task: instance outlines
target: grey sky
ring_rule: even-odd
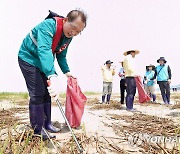
[[[70,10],[77,8],[83,9],[88,15],[88,21],[87,28],[82,33],[82,35],[75,37],[69,47],[67,58],[71,70],[77,77],[82,90],[87,91],[102,91],[102,79],[100,67],[108,59],[112,60],[116,66],[116,71],[118,72],[120,66],[118,62],[122,57],[123,52],[130,49],[135,49],[140,50],[141,53],[137,56],[137,64],[138,68],[137,72],[141,75],[143,75],[145,70],[145,66],[151,63],[157,65],[156,60],[161,56],[165,56],[172,70],[173,77],[172,80],[172,84],[179,84],[180,68],[179,69],[180,34],[180,0],[96,0],[35,0],[28,1],[24,0],[9,1],[11,0],[0,0],[0,16],[1,22],[0,27],[1,52],[0,61],[0,91],[26,91],[26,88],[24,80],[17,63],[17,56],[19,48],[23,39],[30,30],[44,19],[48,14],[49,9],[60,14],[65,16]],[[66,87],[66,77],[64,76],[56,65],[61,80],[60,84],[63,92]],[[114,78],[114,91],[119,92],[119,78],[117,74]]]

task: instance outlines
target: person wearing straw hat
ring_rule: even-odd
[[[157,82],[159,86],[161,93],[163,101],[166,104],[170,104],[170,91],[171,75],[172,77],[171,73],[171,69],[170,69],[169,65],[166,64],[167,62],[165,58],[164,57],[160,57],[157,61],[157,63],[158,63],[160,64],[156,67],[155,72],[154,78],[150,79],[153,80],[157,77]]]
[[[121,96],[120,100],[121,104],[124,104],[124,99],[126,87],[125,80],[125,71],[123,67],[123,62],[122,59],[119,63],[121,64],[121,67],[118,74],[120,78],[120,98]]]
[[[109,104],[111,96],[112,90],[112,85],[113,77],[115,74],[115,68],[111,68],[111,66],[113,62],[109,60],[108,59],[105,63],[105,65],[101,67],[103,78],[103,87],[102,102],[100,103],[105,103],[105,99],[107,95],[106,103]]]
[[[151,64],[147,66],[146,65],[146,70],[144,78],[144,86],[145,90],[149,95],[152,99],[152,102],[156,102],[156,96],[154,92],[155,92],[155,82],[154,80],[150,80],[154,77],[155,71],[155,66]]]
[[[135,56],[140,53],[139,52],[138,50],[132,50],[124,52],[124,56],[126,56],[123,62],[123,66],[125,71],[126,83],[126,93],[127,91],[126,100],[126,109],[132,111],[133,109],[134,97],[136,93],[136,84],[135,77],[136,75],[134,65],[135,67]]]

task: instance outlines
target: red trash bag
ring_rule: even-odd
[[[67,83],[66,99],[65,110],[65,114],[67,119],[69,123],[72,128],[76,128],[80,126],[81,122],[81,120],[84,110],[85,103],[87,99],[85,95],[82,93],[80,88],[77,82],[77,79],[75,79],[71,77],[69,77]]]
[[[135,76],[136,85],[138,90],[139,100],[140,103],[143,103],[151,100],[150,96],[148,95],[144,89],[141,79],[140,75],[139,77],[138,75],[136,78]]]

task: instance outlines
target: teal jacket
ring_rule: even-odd
[[[169,66],[165,64],[166,65],[159,65],[156,67],[157,77],[157,81],[168,81],[168,79],[171,79],[171,71]]]
[[[162,82],[167,82],[169,78],[170,80],[172,76],[170,67],[168,67],[170,66],[165,64],[163,65],[158,65],[155,70],[155,74],[154,77],[150,80],[154,80],[157,76],[157,83]]]
[[[56,55],[56,57],[57,61],[63,73],[66,73],[70,71],[70,70],[68,66],[66,58],[67,50],[68,47],[58,54],[53,54],[52,52],[51,45],[52,47],[53,36],[55,35],[56,29],[56,22],[53,18],[51,19],[47,19],[42,22],[34,28],[32,30],[32,34],[35,39],[37,42],[37,46],[35,45],[30,36],[30,34],[27,35],[23,41],[18,54],[18,57],[24,61],[36,67],[48,77],[49,75],[56,74],[55,68],[54,65],[54,59]],[[68,42],[70,43],[72,39],[73,38],[68,38],[63,35],[62,35],[60,40],[58,43],[56,50],[59,50],[62,46]]]
[[[155,84],[153,79],[152,81],[151,79],[154,77],[155,71],[151,70],[153,71],[146,71],[145,76],[147,78],[145,79],[150,81],[147,82],[147,86],[153,86]]]

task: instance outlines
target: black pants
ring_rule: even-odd
[[[121,99],[121,103],[124,103],[125,91],[126,88],[125,83],[125,79],[121,79],[120,82],[120,91]]]
[[[47,78],[44,73],[40,72],[40,70],[34,66],[29,64],[28,63],[24,61],[19,58],[18,59],[19,65],[21,69],[23,75],[25,79],[27,88],[29,93],[30,99],[30,103],[32,104],[36,104],[51,103],[51,98],[47,89]]]
[[[169,85],[168,81],[158,81],[158,84],[161,92],[162,98],[165,94],[169,102],[170,96],[170,83]]]
[[[126,83],[126,88],[127,96],[132,95],[130,96],[135,96],[136,92],[136,82],[134,78],[135,77],[126,77],[125,81]]]

